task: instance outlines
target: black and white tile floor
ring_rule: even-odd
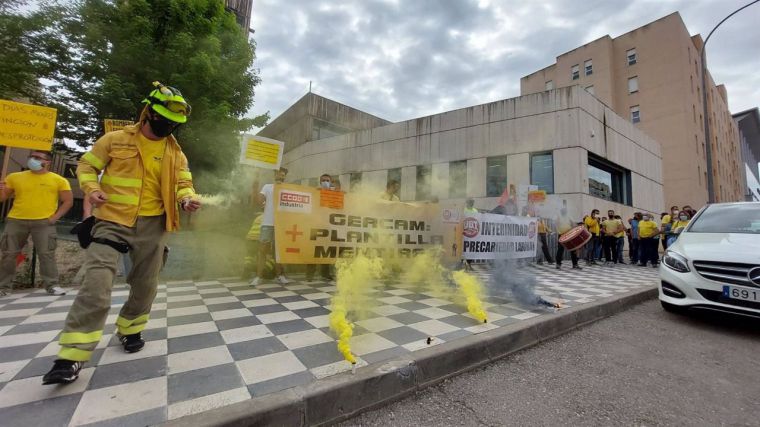
[[[114,287],[112,308],[101,343],[75,383],[65,386],[41,386],[41,377],[51,366],[58,348],[57,338],[76,291],[64,296],[50,296],[42,292],[16,293],[0,299],[0,418],[3,426],[58,425],[148,425],[215,408],[306,383],[351,369],[338,351],[328,324],[329,305],[336,286],[325,282],[306,282],[295,279],[290,285],[265,284],[256,289],[232,278],[200,282],[170,282],[161,284],[144,337],[148,341],[143,352],[125,355],[113,334],[115,317],[129,292],[125,285]],[[467,314],[464,306],[438,294],[397,283],[379,286],[371,295],[372,306],[364,311],[361,320],[356,321],[351,347],[358,357],[359,367],[423,348],[542,315],[551,315],[550,311],[520,307],[508,295],[493,291],[484,300],[490,323],[480,324]],[[561,299],[570,307],[656,283],[657,270],[649,268],[618,266],[556,271],[550,266],[529,266],[524,271],[537,277],[537,293],[551,300]],[[475,273],[487,281],[488,269],[478,268]]]

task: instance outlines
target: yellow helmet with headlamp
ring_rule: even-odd
[[[155,112],[167,119],[180,124],[186,123],[187,119],[191,112],[191,107],[186,101],[179,90],[156,81],[152,83],[156,89],[150,92],[147,98],[143,99],[142,103],[146,104]]]

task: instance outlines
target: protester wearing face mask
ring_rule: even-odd
[[[322,189],[329,190],[333,189],[332,179],[331,175],[327,174],[322,174],[319,179],[320,181],[320,188]],[[330,264],[320,264],[319,271],[320,269],[320,275],[323,281],[333,281],[333,277],[330,272]],[[318,265],[315,264],[306,264],[306,281],[313,281],[315,271]]]
[[[16,272],[16,259],[31,234],[40,263],[40,273],[48,294],[64,296],[65,292],[58,285],[58,272],[55,260],[56,236],[56,222],[72,207],[73,199],[70,183],[59,175],[49,171],[50,161],[50,153],[43,151],[32,151],[27,161],[28,170],[9,174],[4,181],[0,183],[0,202],[14,197],[13,206],[7,216],[6,223],[0,243],[0,296],[5,296],[11,289]]]
[[[657,267],[659,260],[657,249],[658,249],[658,235],[661,233],[656,223],[653,219],[652,215],[648,213],[644,213],[641,220],[638,224],[638,228],[640,251],[639,266],[646,266],[647,262],[651,262],[652,267]]]
[[[675,242],[683,229],[687,226],[690,220],[689,214],[685,211],[681,211],[679,214],[678,219],[672,222],[671,232],[668,236],[668,247]]]
[[[87,247],[82,285],[70,309],[59,341],[61,348],[53,367],[43,378],[43,384],[65,384],[76,380],[84,362],[88,361],[100,340],[111,305],[111,290],[120,254],[129,254],[133,264],[127,280],[130,286],[129,296],[116,318],[117,334],[126,353],[138,352],[146,345],[140,334],[146,327],[157,290],[159,272],[162,266],[168,233],[179,228],[179,208],[191,213],[201,207],[196,198],[187,160],[172,133],[189,118],[190,108],[179,90],[154,82],[154,88],[143,101],[145,105],[136,124],[108,133],[96,141],[91,150],[83,155],[78,163],[77,174],[82,189],[94,207],[91,232],[83,233],[91,239]]]
[[[595,259],[597,251],[597,246],[601,245],[600,236],[599,209],[593,209],[590,214],[590,215],[584,218],[584,224],[592,236],[591,240],[586,245],[586,258],[587,265],[597,265]]]
[[[669,237],[670,237],[672,228],[672,223],[678,219],[679,214],[679,210],[678,206],[672,206],[669,213],[663,213],[661,219],[661,232],[663,236],[662,243],[663,251],[667,250]]]

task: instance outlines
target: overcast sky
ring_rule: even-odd
[[[252,115],[270,111],[272,120],[308,91],[310,80],[316,93],[392,121],[399,121],[517,96],[521,77],[555,62],[556,56],[607,34],[615,37],[675,11],[680,12],[690,32],[706,35],[723,17],[751,0],[628,0],[550,0],[480,0],[358,0],[354,1],[278,0],[254,0],[252,26],[257,44],[257,66],[263,83],[257,88]],[[708,65],[716,81],[727,86],[732,113],[760,105],[760,6],[759,2],[737,14],[719,28],[708,43]]]

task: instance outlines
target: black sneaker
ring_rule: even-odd
[[[43,385],[58,384],[68,384],[76,380],[83,365],[83,362],[78,362],[60,359],[54,361],[54,365],[50,371],[43,376]]]
[[[577,265],[573,265],[572,268],[573,269],[583,270],[582,269],[582,267],[576,264]]]
[[[119,338],[124,348],[127,353],[134,353],[140,351],[145,346],[145,341],[141,337],[141,333],[137,332],[139,333],[128,335],[124,335]]]

